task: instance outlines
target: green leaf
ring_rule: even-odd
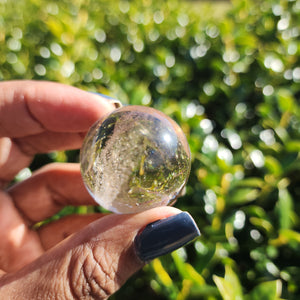
[[[159,259],[154,259],[152,262],[152,264],[153,268],[157,275],[157,276],[162,284],[167,287],[170,288],[173,286],[172,280]]]
[[[272,231],[273,229],[272,223],[271,223],[267,220],[262,218],[252,217],[249,219],[252,224],[257,227],[264,230],[264,231],[268,233]]]
[[[238,182],[234,183],[234,186],[244,187],[255,188],[261,188],[265,185],[265,181],[263,179],[256,177],[250,177],[245,179],[237,181]]]
[[[242,299],[242,288],[239,279],[237,275],[229,265],[226,265],[225,270],[225,280],[229,282],[234,286],[235,294],[235,299]]]
[[[233,296],[232,294],[234,290],[233,286],[223,278],[215,275],[214,274],[213,279],[221,295],[224,300],[230,300],[234,299],[231,297]]]
[[[190,281],[199,286],[203,286],[205,284],[205,280],[204,279],[196,270],[191,264],[187,263],[185,263],[178,253],[178,249],[177,251],[175,251],[171,254],[175,263],[176,267],[183,279],[189,280]]]
[[[271,173],[277,176],[281,175],[283,171],[280,163],[277,159],[271,156],[265,156],[265,166],[270,172]]]
[[[280,228],[283,229],[290,229],[292,224],[292,218],[294,209],[293,204],[293,200],[290,194],[286,188],[282,189],[279,189],[279,195],[278,197],[277,212],[278,210]]]
[[[135,88],[131,96],[130,103],[133,105],[142,105],[145,100],[150,102],[151,96],[149,93],[147,86],[145,84],[141,84]],[[149,100],[145,99],[147,98],[149,98]]]
[[[232,189],[227,197],[226,202],[230,204],[244,204],[248,203],[257,199],[260,193],[260,190],[251,188],[239,188],[237,189]]]
[[[264,282],[255,287],[249,295],[247,295],[247,299],[252,300],[278,300],[280,296],[281,292],[281,281],[277,280],[275,281]]]
[[[198,240],[197,242],[196,240],[195,247],[196,249],[199,254],[197,262],[197,269],[201,274],[207,267],[209,270],[209,264],[212,262],[216,252],[216,244],[214,243],[204,244]]]
[[[271,173],[277,176],[281,175],[282,173],[282,168],[280,162],[275,158],[271,156],[266,156],[265,159],[265,165],[266,167],[270,172]]]
[[[282,112],[293,112],[294,108],[294,104],[295,102],[294,97],[290,90],[284,89],[280,89],[277,93],[279,107]]]
[[[285,146],[286,150],[290,152],[300,152],[300,140],[292,140],[287,142],[286,141]]]
[[[225,276],[224,278],[214,275],[213,278],[214,281],[217,286],[219,291],[221,295],[224,300],[241,300],[243,299],[242,288],[239,280],[237,275],[236,274],[229,265],[225,265]]]
[[[292,244],[294,243],[298,245],[300,242],[300,233],[297,232],[289,229],[283,229],[279,231],[279,237],[270,241],[270,244],[274,246],[280,246],[288,244]]]

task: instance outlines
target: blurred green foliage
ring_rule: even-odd
[[[263,1],[247,0],[232,0],[232,6],[222,17],[214,18],[214,8],[176,0],[109,1],[0,0],[0,79],[44,79],[56,81],[111,95],[128,104],[150,105],[164,111],[179,123],[188,137],[193,159],[186,195],[177,202],[176,206],[192,213],[202,233],[202,237],[190,245],[160,259],[155,260],[132,278],[112,299],[214,299],[300,299],[300,203],[300,105],[300,0],[275,0]],[[32,170],[46,163],[54,161],[77,161],[79,152],[70,151],[38,156],[31,166]],[[78,208],[83,213],[91,208]]]

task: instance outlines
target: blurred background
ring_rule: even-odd
[[[192,153],[192,168],[185,196],[177,200],[176,207],[191,212],[203,235],[192,244],[152,262],[128,281],[112,299],[210,299],[273,299],[299,299],[300,295],[300,159],[300,0],[234,0],[230,1],[136,0],[127,1],[89,0],[0,0],[0,80],[21,79],[52,80],[116,97],[126,104],[135,104],[155,107],[175,119],[186,133]],[[38,155],[30,167],[19,174],[15,180],[22,180],[42,165],[52,162],[78,161],[78,150]],[[67,207],[53,219],[69,213],[86,213],[101,208],[85,207]]]

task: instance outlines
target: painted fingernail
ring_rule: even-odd
[[[115,108],[119,108],[123,106],[121,102],[121,101],[118,100],[107,95],[95,92],[91,92],[94,94],[98,95],[103,98],[104,98],[115,106]]]
[[[151,223],[144,228],[136,237],[134,243],[137,256],[143,261],[147,262],[153,259],[171,252],[185,245],[193,240],[201,234],[195,222],[188,212],[183,212],[176,215]]]

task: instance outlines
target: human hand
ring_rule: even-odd
[[[35,230],[33,225],[53,215],[67,205],[96,205],[82,183],[79,166],[75,164],[51,164],[35,172],[30,178],[6,189],[8,184],[20,170],[29,165],[35,154],[56,150],[75,149],[80,147],[85,133],[94,122],[115,108],[112,104],[100,96],[82,91],[78,89],[56,83],[27,81],[0,82],[0,188],[0,282],[0,299],[105,299],[115,292],[130,276],[144,265],[147,261],[176,249],[198,236],[199,232],[195,224],[189,215],[171,207],[163,207],[132,215],[98,214],[68,216]],[[146,225],[158,220],[162,220],[148,226]]]

